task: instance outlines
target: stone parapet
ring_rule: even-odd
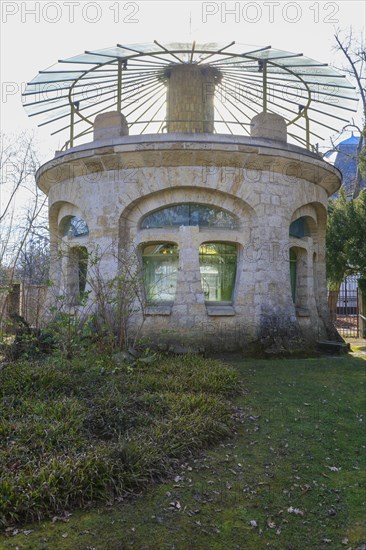
[[[93,177],[88,175],[108,171],[120,171],[129,170],[133,181],[137,170],[150,167],[201,166],[203,176],[209,177],[220,172],[223,178],[230,179],[233,173],[243,181],[247,176],[249,182],[257,177],[258,171],[263,171],[272,182],[277,178],[277,174],[284,175],[289,182],[304,179],[322,187],[330,197],[339,187],[340,172],[334,167],[319,156],[299,147],[258,138],[248,138],[236,136],[198,134],[162,134],[144,136],[144,142],[137,138],[142,136],[126,136],[113,141],[110,145],[95,143],[77,147],[56,157],[42,166],[36,175],[38,185],[46,193],[56,184],[83,175],[87,181]]]

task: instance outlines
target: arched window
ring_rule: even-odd
[[[209,242],[201,245],[199,251],[201,282],[206,302],[227,302],[231,303],[235,286],[237,255],[237,246],[234,244],[229,244],[217,242]]]
[[[301,217],[291,223],[289,230],[289,235],[295,237],[300,238],[308,236],[310,236],[310,231],[308,223],[305,217]]]
[[[60,229],[60,235],[63,237],[75,238],[85,236],[89,234],[89,229],[87,223],[81,218],[74,216],[67,216],[61,220],[59,231]]]
[[[148,244],[143,247],[142,254],[144,273],[144,279],[147,302],[151,304],[160,304],[164,303],[168,304],[173,302],[175,296],[177,283],[178,261],[178,246],[173,243],[159,242],[161,243]]]
[[[296,297],[297,275],[297,256],[296,252],[292,247],[289,251],[290,273],[290,277],[291,289],[292,299],[295,304],[296,301]]]
[[[166,227],[192,226],[220,228],[227,229],[234,229],[238,228],[238,222],[237,218],[228,212],[214,206],[191,203],[187,203],[168,207],[165,207],[145,216],[141,224],[141,229],[159,228]]]

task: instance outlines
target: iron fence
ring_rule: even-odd
[[[336,310],[336,318],[335,325],[338,331],[343,337],[356,338],[360,336],[359,309],[359,300],[358,277],[354,275],[346,277],[341,286],[338,298]]]

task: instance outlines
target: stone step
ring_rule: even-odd
[[[317,347],[320,352],[335,354],[339,354],[346,353],[350,351],[350,344],[346,342],[332,341],[317,341]]]

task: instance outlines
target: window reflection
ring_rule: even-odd
[[[143,262],[145,289],[148,303],[154,304],[163,303],[173,303],[175,295],[177,283],[178,261],[178,245],[171,243],[157,243],[146,245],[143,249],[142,254]]]
[[[87,223],[81,218],[74,216],[67,216],[61,221],[60,226],[60,235],[64,237],[66,236],[72,238],[84,236],[89,234],[89,229]]]
[[[212,227],[232,229],[236,229],[238,225],[237,219],[231,214],[217,207],[191,203],[187,203],[163,208],[148,215],[144,218],[141,224],[142,229],[169,227],[189,226]]]
[[[206,243],[200,246],[199,253],[200,264],[201,282],[206,302],[231,302],[235,285],[237,256],[237,248],[235,244],[214,243]]]
[[[310,236],[310,231],[308,223],[305,217],[301,217],[291,223],[289,230],[289,235],[294,237],[301,238],[303,237]]]

